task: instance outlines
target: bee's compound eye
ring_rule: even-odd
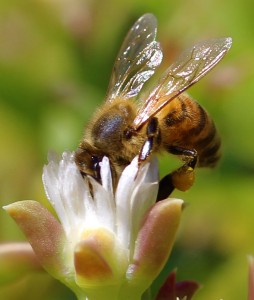
[[[98,164],[101,160],[102,159],[98,159],[100,158],[96,156],[91,156],[92,163],[94,164]]]
[[[91,156],[91,159],[93,163],[96,163],[97,161],[97,157],[95,156]]]
[[[102,157],[96,156],[91,156],[92,165],[92,169],[96,172],[96,176],[97,178],[101,176],[99,174],[100,170],[100,162],[102,161]]]

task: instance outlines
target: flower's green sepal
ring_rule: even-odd
[[[156,278],[168,259],[172,248],[177,230],[179,225],[182,212],[183,201],[178,199],[166,199],[155,204],[148,212],[144,218],[140,229],[138,235],[134,252],[133,259],[127,271],[127,277],[129,285],[133,284],[143,291],[148,288],[154,279]]]
[[[16,222],[26,236],[34,251],[40,264],[51,274],[56,278],[60,279],[65,274],[69,272],[66,269],[66,263],[64,262],[62,254],[65,243],[67,242],[65,236],[62,226],[52,214],[38,202],[30,200],[16,202],[4,207],[7,212]]]

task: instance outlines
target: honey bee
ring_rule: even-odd
[[[109,158],[111,165],[114,187],[122,171],[136,155],[140,165],[149,159],[151,154],[165,151],[178,156],[182,159],[183,163],[181,167],[167,175],[160,181],[158,200],[163,199],[170,195],[174,188],[184,191],[190,188],[194,180],[194,167],[213,167],[219,160],[220,140],[213,121],[204,108],[188,95],[183,92],[197,82],[219,62],[229,50],[232,42],[231,38],[221,38],[208,40],[197,44],[183,52],[175,62],[169,67],[153,89],[140,96],[140,92],[144,84],[154,73],[156,69],[161,63],[163,55],[160,45],[156,40],[157,26],[157,21],[153,14],[145,14],[137,20],[128,33],[116,59],[113,70],[105,102],[95,113],[85,130],[83,138],[75,154],[75,161],[82,175],[90,175],[100,183],[100,163],[104,155]]]

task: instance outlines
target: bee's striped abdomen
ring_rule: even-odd
[[[221,142],[216,129],[214,122],[202,106],[186,94],[182,94],[174,99],[159,115],[159,119],[162,117],[161,127],[163,143],[164,148],[169,149],[173,147],[180,147],[184,149],[195,149],[198,154],[198,167],[213,167],[219,159],[220,156],[219,151]]]

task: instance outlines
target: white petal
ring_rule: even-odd
[[[100,171],[102,183],[102,185],[107,192],[113,197],[113,192],[112,179],[110,166],[109,159],[105,156],[104,156],[101,163],[100,164],[101,171]]]
[[[44,166],[42,179],[43,181],[44,187],[47,197],[54,208],[61,222],[68,223],[68,218],[65,211],[58,188],[59,186],[58,174],[59,164],[54,161],[50,161],[48,165]]]
[[[144,164],[138,170],[138,159],[136,156],[128,167],[127,166],[123,172],[118,184],[116,194],[116,206],[117,234],[120,240],[127,248],[131,248],[135,240],[136,234],[143,216],[149,207],[155,202],[158,189],[158,177],[157,160],[153,159],[149,162]]]
[[[50,161],[48,165],[44,167],[43,179],[45,190],[51,203],[55,209],[58,216],[67,234],[73,231],[73,228],[77,228],[80,223],[84,221],[87,214],[92,215],[94,214],[94,204],[89,192],[88,184],[83,179],[73,159],[73,154],[64,151],[61,162]]]
[[[139,228],[140,228],[140,224],[145,214],[150,207],[155,203],[158,191],[158,183],[159,179],[158,168],[158,162],[156,158],[152,158],[150,162],[147,163],[140,168],[139,173],[136,179],[136,186],[133,192],[131,200],[131,214],[132,218],[130,244],[129,246],[132,253]]]
[[[124,247],[128,248],[130,240],[131,218],[131,199],[135,186],[135,179],[138,169],[138,161],[137,157],[133,159],[130,165],[125,168],[121,176],[117,187],[115,199],[116,203],[116,217],[117,235],[120,241]]]
[[[85,203],[89,203],[91,207],[93,207],[93,203],[89,193],[89,188],[87,183],[83,179],[79,171],[76,166],[76,164],[72,161],[67,161],[63,159],[60,163],[59,174],[59,190],[63,204],[68,215],[70,222],[72,228],[79,223],[78,222],[86,217]]]
[[[105,227],[111,231],[115,232],[115,205],[113,195],[107,191],[104,187],[95,180],[92,178],[90,178],[90,183],[92,184],[94,201],[96,213],[96,222],[90,218],[88,226],[93,227],[101,227],[101,226]]]

